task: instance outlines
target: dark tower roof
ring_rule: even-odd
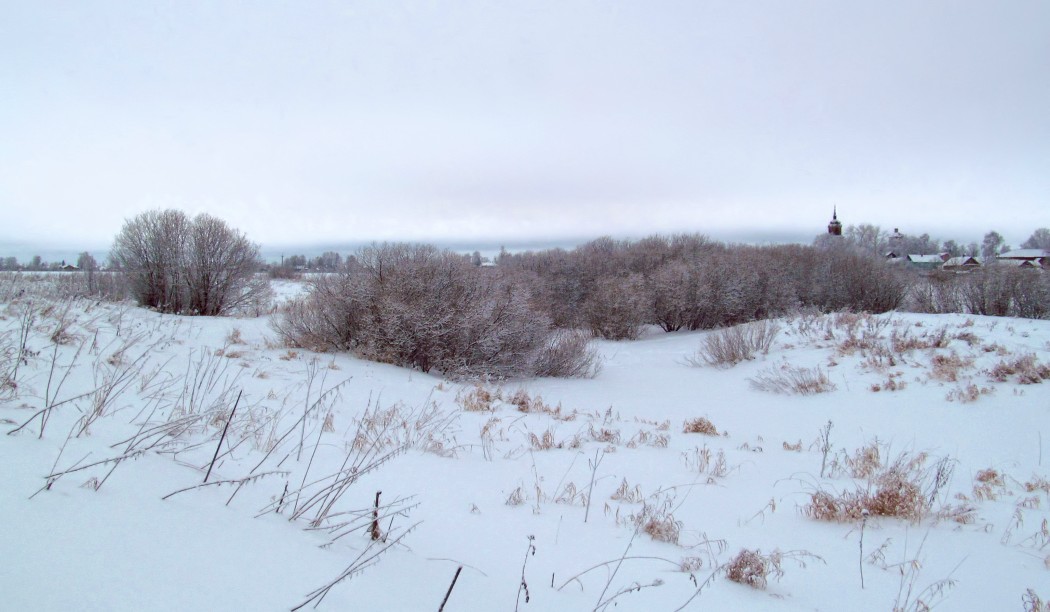
[[[842,226],[841,222],[837,218],[837,206],[833,210],[833,217],[831,221],[828,225],[828,232],[830,235],[841,236],[842,234]]]

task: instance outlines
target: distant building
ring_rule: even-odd
[[[1025,267],[1037,267],[1050,268],[1050,250],[1044,249],[1019,249],[1000,254],[997,258],[1001,263],[1011,263]]]
[[[973,256],[958,256],[951,258],[944,262],[942,268],[944,271],[961,273],[970,271],[981,266],[981,260]]]
[[[827,229],[829,235],[838,236],[842,236],[842,226],[841,222],[837,218],[837,206],[833,208],[833,217],[831,221],[828,225],[828,231]]]
[[[916,268],[927,270],[935,270],[941,268],[950,258],[949,253],[941,253],[939,254],[925,255],[911,254],[907,256],[907,263]]]

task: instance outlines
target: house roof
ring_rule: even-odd
[[[925,255],[909,254],[907,257],[908,261],[912,263],[937,264],[942,264],[945,260],[941,254]]]
[[[1018,249],[1003,253],[998,256],[1001,259],[1039,259],[1041,258],[1050,257],[1050,250],[1044,249]]]
[[[977,258],[972,256],[958,256],[951,258],[944,263],[944,267],[948,268],[952,267],[973,266],[977,266],[981,265],[981,261]]]
[[[1000,258],[997,264],[1001,265],[1017,267],[1037,267],[1040,265],[1037,261],[1030,259],[1013,258],[1005,259]]]

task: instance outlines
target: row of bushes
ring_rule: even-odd
[[[519,272],[524,282],[531,284],[540,309],[548,313],[558,327],[584,329],[609,340],[635,338],[644,324],[655,324],[668,331],[718,328],[777,316],[805,307],[821,309],[883,312],[900,307],[908,293],[909,275],[898,267],[843,246],[823,248],[788,245],[761,247],[723,245],[698,236],[651,237],[635,243],[601,239],[584,245],[573,251],[554,250],[501,257],[500,269]]]
[[[880,312],[898,307],[907,293],[907,281],[899,269],[851,250],[793,246],[769,247],[725,246],[698,236],[677,236],[630,243],[601,239],[570,252],[558,250],[502,256],[496,268],[476,267],[459,255],[421,244],[382,244],[364,248],[338,273],[316,277],[308,297],[288,305],[272,324],[287,344],[318,350],[352,351],[365,358],[431,371],[494,377],[588,375],[595,371],[594,353],[586,345],[591,335],[609,339],[635,338],[646,323],[668,330],[714,328],[777,316],[807,305],[830,310],[850,309]]]
[[[989,265],[966,274],[936,273],[914,279],[906,308],[913,311],[931,313],[963,313],[996,316],[1013,316],[1025,318],[1042,319],[1050,318],[1050,276],[1041,270],[1023,268],[1007,265]]]

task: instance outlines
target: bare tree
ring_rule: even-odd
[[[995,231],[990,231],[984,236],[981,247],[981,255],[986,259],[993,259],[1003,252],[1009,250],[1002,235]]]
[[[131,292],[140,304],[166,312],[203,315],[223,314],[248,302],[260,287],[252,281],[259,266],[259,247],[221,220],[202,213],[191,220],[182,210],[148,211],[127,221],[115,240],[110,256],[127,277]]]
[[[1021,244],[1021,247],[1025,249],[1050,249],[1050,228],[1039,228],[1033,232],[1033,233],[1026,241]]]

